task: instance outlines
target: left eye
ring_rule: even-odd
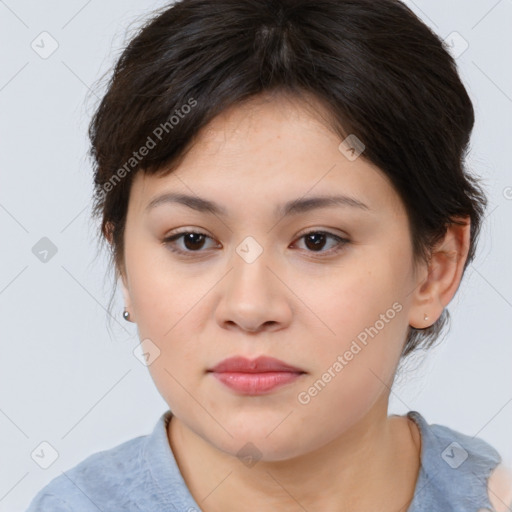
[[[182,254],[188,255],[195,252],[205,252],[200,250],[204,247],[206,239],[214,240],[206,234],[201,232],[191,231],[184,231],[171,235],[163,240],[163,244],[167,246],[171,251]],[[308,252],[317,253],[335,253],[342,249],[350,240],[324,231],[311,231],[300,236],[298,240],[304,239]],[[331,239],[334,243],[332,248],[326,251],[322,251],[328,239]],[[175,243],[181,239],[186,249],[175,247]]]
[[[338,236],[328,232],[322,231],[311,231],[304,234],[298,239],[305,239],[306,246],[314,249],[310,252],[317,252],[324,247],[326,239],[330,239],[334,241],[334,250],[330,249],[322,252],[326,253],[337,252],[343,248],[343,246],[349,242],[349,240],[345,238]]]

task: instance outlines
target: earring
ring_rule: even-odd
[[[424,319],[425,321],[429,319],[427,318],[429,318],[427,314],[424,314]]]
[[[124,308],[123,314],[123,318],[127,321],[129,321],[130,313],[125,309]]]

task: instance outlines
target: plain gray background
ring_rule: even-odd
[[[98,254],[94,236],[97,226],[90,218],[92,174],[87,154],[87,124],[100,92],[92,87],[119,55],[121,48],[145,16],[165,3],[156,1],[46,1],[0,0],[0,113],[0,221],[2,240],[0,275],[1,352],[0,365],[0,511],[23,511],[37,491],[52,479],[91,454],[150,431],[167,406],[155,388],[147,370],[132,353],[138,342],[136,327],[122,320],[122,297],[119,289],[110,331],[108,327],[106,309],[111,289],[105,253]],[[512,1],[417,0],[406,2],[437,34],[452,41],[460,72],[473,101],[477,118],[469,158],[470,167],[483,179],[490,203],[476,258],[448,309],[452,315],[452,329],[441,345],[430,352],[422,364],[404,374],[391,393],[390,415],[418,409],[430,423],[439,423],[492,443],[509,466],[512,462],[512,288],[511,257],[512,181],[510,147],[512,108],[512,71],[509,58],[512,50]],[[48,238],[58,251],[42,262],[36,255],[42,238]],[[52,462],[53,449],[59,454],[47,469],[40,467]]]

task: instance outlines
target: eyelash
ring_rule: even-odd
[[[347,239],[326,231],[320,230],[312,230],[302,234],[299,238],[299,240],[304,238],[309,235],[314,234],[322,234],[337,241],[337,247],[323,252],[308,251],[313,257],[322,258],[336,254],[343,250],[344,246],[351,242]],[[171,245],[172,243],[187,234],[195,234],[204,236],[211,239],[207,234],[202,232],[189,230],[184,230],[186,231],[177,232],[163,239],[162,243],[171,251],[185,257],[193,257],[194,253],[206,252],[202,250],[193,251],[177,249]],[[321,256],[317,256],[317,254],[324,254]]]

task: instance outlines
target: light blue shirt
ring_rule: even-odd
[[[118,512],[122,511],[137,512],[201,512],[200,508],[191,495],[180,472],[167,438],[167,424],[172,415],[170,410],[161,415],[151,434],[134,438],[108,450],[93,454],[71,469],[56,477],[34,497],[27,512]],[[406,415],[417,423],[421,434],[421,465],[412,502],[407,512],[477,512],[480,508],[494,511],[487,492],[487,479],[492,471],[502,460],[499,454],[491,445],[479,438],[471,437],[442,425],[428,424],[418,411],[409,411]]]

